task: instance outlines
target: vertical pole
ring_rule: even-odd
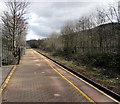
[[[0,24],[0,88],[2,84],[2,24]],[[0,104],[2,103],[2,92],[0,90]]]
[[[118,31],[117,29],[118,33],[118,46],[117,53],[120,54],[120,29],[119,31],[120,27],[120,0],[118,3],[118,18],[119,16],[118,25]]]
[[[120,24],[120,1],[118,1],[118,13],[119,21],[118,21]]]
[[[24,48],[24,54],[25,56],[26,44],[26,35],[25,33],[24,40],[25,43]]]

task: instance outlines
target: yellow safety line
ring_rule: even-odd
[[[2,92],[6,87],[14,71],[16,68],[16,64],[11,71],[2,85],[2,87],[0,89],[0,93],[2,93]]]
[[[74,84],[63,75],[56,69],[48,63],[47,63],[53,70],[54,68],[54,72],[55,71],[64,79],[70,84],[77,90],[88,100],[94,104],[97,104],[89,97],[82,91]]]
[[[58,64],[54,62],[54,63],[64,70],[68,72],[77,78],[81,80],[87,84],[100,92],[114,101],[118,103],[120,103],[120,102],[115,99],[107,94],[100,90],[96,87],[89,83],[84,80],[73,73],[67,70]]]
[[[100,92],[114,101],[118,103],[120,103],[120,102],[115,99],[102,91],[98,89],[98,88],[87,82],[81,78],[80,78],[71,72],[67,70],[58,64],[52,61],[52,62],[63,69],[71,74],[77,78],[81,80],[87,84],[95,89]],[[35,52],[36,52],[36,51],[35,50]],[[38,53],[38,52],[37,51],[37,53]],[[51,60],[50,59],[50,61],[51,61]]]
[[[57,70],[47,62],[47,61],[46,59],[46,63],[55,71],[64,79],[70,84],[81,94],[88,100],[94,104],[96,104],[93,100],[82,91],[74,84],[63,75]],[[35,50],[35,52],[36,52],[36,51]],[[40,55],[40,54],[39,53],[39,55]]]

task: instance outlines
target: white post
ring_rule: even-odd
[[[118,1],[118,13],[119,21],[118,21],[120,24],[120,1]]]
[[[2,81],[2,24],[0,24],[0,87],[1,89]],[[0,88],[0,104],[2,103],[2,92]]]

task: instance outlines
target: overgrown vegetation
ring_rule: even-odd
[[[112,78],[116,77],[114,78],[120,77],[119,68],[120,70],[120,55],[115,53],[108,53],[110,54],[106,53],[100,54],[100,53],[92,55],[88,54],[82,54],[76,53],[78,54],[73,54],[66,56],[65,52],[57,52],[56,54],[56,52],[53,54],[52,55],[56,57],[61,57],[65,59],[65,60],[72,61],[78,66],[84,66],[92,68],[94,67],[99,68],[102,70],[102,74],[104,75],[108,75],[110,77],[114,77]]]

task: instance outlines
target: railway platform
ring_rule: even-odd
[[[117,101],[108,95],[104,93],[85,81],[80,78],[79,78],[65,69],[58,65],[53,62],[37,52],[35,50],[31,49],[27,49],[26,52],[26,53],[22,58],[20,64],[15,66],[10,78],[9,79],[8,83],[7,83],[2,92],[2,101],[3,103],[8,102],[78,102],[95,103],[93,104],[103,102],[107,103],[108,102],[113,104],[117,104],[119,102]],[[7,77],[6,81],[8,79]]]

